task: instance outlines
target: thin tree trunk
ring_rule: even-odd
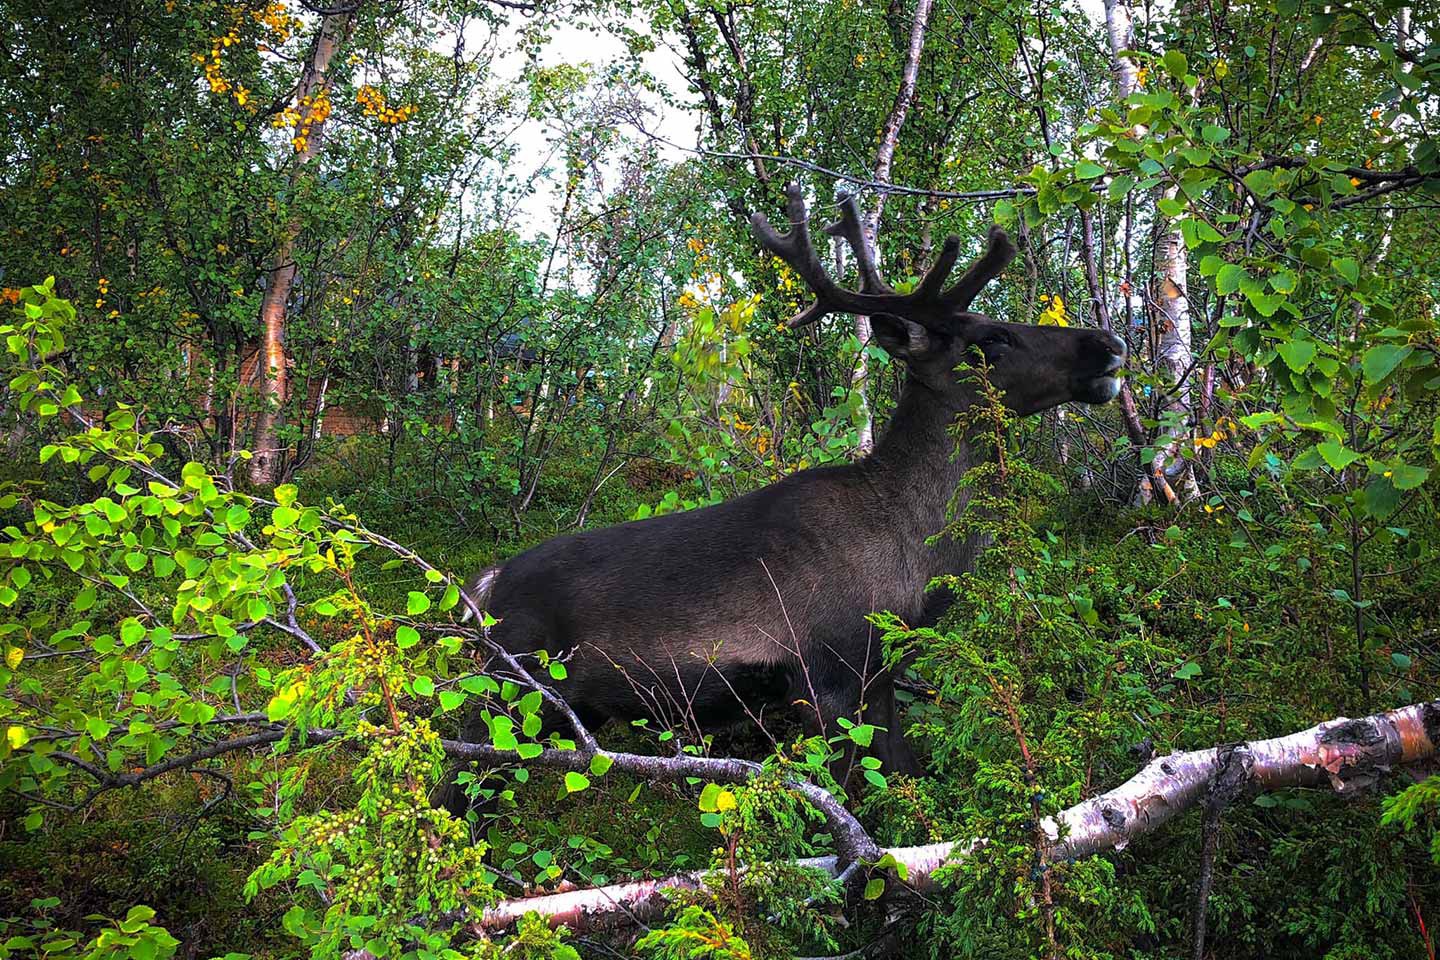
[[[1155,278],[1152,290],[1155,320],[1161,329],[1155,347],[1156,361],[1168,373],[1173,385],[1164,409],[1188,426],[1193,421],[1190,382],[1193,363],[1187,277],[1188,268],[1186,248],[1178,228],[1161,232],[1154,255]],[[1121,53],[1134,48],[1133,21],[1129,0],[1105,0],[1107,34],[1110,46],[1117,99],[1123,101],[1139,88],[1136,63]],[[1143,470],[1136,494],[1137,502],[1148,502],[1157,489],[1172,503],[1200,495],[1194,474],[1188,463],[1181,464],[1177,479],[1180,492],[1176,494],[1166,470],[1177,457],[1186,432],[1179,429],[1166,438],[1154,457],[1147,476]],[[1163,198],[1172,198],[1177,194],[1173,187],[1163,192]],[[1122,397],[1122,407],[1129,427],[1129,412]],[[1163,222],[1162,215],[1156,210],[1157,225]]]
[[[1199,490],[1193,469],[1188,462],[1179,462],[1181,446],[1193,434],[1192,373],[1193,364],[1192,327],[1188,295],[1188,266],[1187,249],[1179,229],[1166,225],[1157,241],[1155,255],[1155,279],[1152,295],[1155,319],[1159,326],[1157,360],[1171,384],[1163,405],[1164,417],[1173,425],[1162,428],[1165,434],[1163,443],[1158,442],[1151,470],[1152,480],[1173,504],[1199,497]],[[1162,198],[1175,199],[1179,189],[1172,187],[1163,191]]]
[[[917,0],[901,81],[891,112],[883,128],[873,170],[873,180],[879,184],[889,183],[898,136],[915,98],[919,64],[933,0]],[[860,350],[852,378],[852,387],[861,394],[860,412],[861,420],[857,442],[857,454],[867,455],[874,447],[873,413],[865,395],[865,385],[868,378],[869,366],[866,353],[872,334],[869,316],[855,316],[854,327]],[[881,188],[862,224],[864,240],[871,253],[871,259],[878,263],[876,237],[887,194]]]
[[[285,338],[286,308],[297,272],[294,254],[301,228],[299,218],[293,218],[287,225],[271,261],[261,306],[262,343],[257,361],[260,401],[249,473],[250,482],[257,485],[273,485],[283,478],[284,458],[278,434],[287,397]],[[328,71],[334,55],[354,26],[359,4],[324,15],[296,91],[296,107],[302,113],[296,131],[299,146],[289,178],[292,189],[321,148],[323,141],[327,109],[317,112],[316,105],[325,99],[331,87]]]
[[[1137,89],[1137,68],[1134,61],[1121,56],[1121,51],[1135,48],[1131,10],[1127,0],[1104,0],[1106,16],[1107,33],[1112,55],[1112,69],[1118,99],[1125,100]]]

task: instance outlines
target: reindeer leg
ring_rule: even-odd
[[[892,676],[888,673],[872,684],[862,715],[864,722],[885,729],[877,732],[872,753],[882,761],[882,772],[886,774],[897,773],[912,776],[923,776],[927,772],[902,734],[903,721],[896,706]]]

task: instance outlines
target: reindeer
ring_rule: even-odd
[[[856,200],[843,201],[840,220],[824,229],[852,246],[860,277],[860,290],[844,289],[829,275],[811,243],[806,209],[797,185],[786,186],[789,232],[780,235],[759,212],[750,221],[759,243],[803,278],[816,300],[788,322],[796,329],[836,312],[870,316],[874,340],[907,368],[900,401],[873,453],[854,463],[805,469],[759,490],[717,505],[555,538],[472,577],[465,589],[477,606],[500,620],[491,636],[512,653],[567,654],[568,677],[554,686],[591,730],[607,720],[657,717],[668,704],[705,728],[733,722],[769,706],[804,701],[811,732],[831,734],[838,718],[856,716],[880,729],[871,747],[886,769],[914,774],[923,770],[899,730],[892,679],[865,618],[885,609],[916,625],[933,621],[941,609],[925,588],[936,575],[971,570],[981,544],[925,540],[944,526],[947,505],[961,477],[982,456],[962,439],[958,446],[946,428],[975,400],[974,386],[955,369],[983,355],[990,379],[1016,414],[1030,415],[1073,400],[1097,405],[1115,398],[1125,342],[1105,331],[1001,323],[968,309],[975,297],[1013,258],[1016,251],[1001,228],[991,227],[984,254],[947,289],[961,243],[951,235],[914,291],[901,295],[881,280],[864,239]],[[484,728],[473,714],[462,735],[473,741]],[[446,805],[463,811],[465,798],[451,789]]]

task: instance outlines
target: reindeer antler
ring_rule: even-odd
[[[910,294],[897,294],[880,276],[864,238],[857,198],[848,195],[840,202],[840,219],[824,227],[825,233],[845,239],[854,252],[862,281],[859,292],[840,287],[824,267],[812,245],[808,228],[809,216],[798,185],[792,182],[784,187],[790,230],[783,235],[777,232],[761,212],[751,215],[752,230],[762,246],[797,272],[816,296],[816,300],[786,323],[794,329],[817,321],[830,312],[842,312],[860,315],[888,314],[903,317],[932,329],[949,330],[956,315],[965,311],[982,288],[1003,270],[1017,252],[1002,229],[993,225],[989,232],[986,252],[947,290],[943,289],[958,258],[960,240],[954,235],[947,237],[934,263]]]

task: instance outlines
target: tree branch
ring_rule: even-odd
[[[1435,757],[1440,748],[1440,699],[1358,719],[1336,719],[1284,737],[1173,754],[1153,761],[1121,786],[1043,820],[1044,831],[1052,838],[1054,859],[1080,858],[1116,848],[1150,832],[1208,800],[1222,772],[1228,778],[1223,792],[1235,795],[1296,787],[1325,787],[1346,793],[1362,788],[1393,767]],[[703,873],[689,872],[668,877],[501,902],[487,909],[480,925],[483,930],[505,929],[527,912],[536,912],[573,930],[606,925],[622,925],[654,917],[665,909],[667,889],[693,889],[700,884]],[[908,869],[909,884],[921,888],[931,884],[933,872],[946,863],[963,858],[986,841],[971,840],[883,850]],[[837,877],[845,866],[834,856],[797,861]]]

